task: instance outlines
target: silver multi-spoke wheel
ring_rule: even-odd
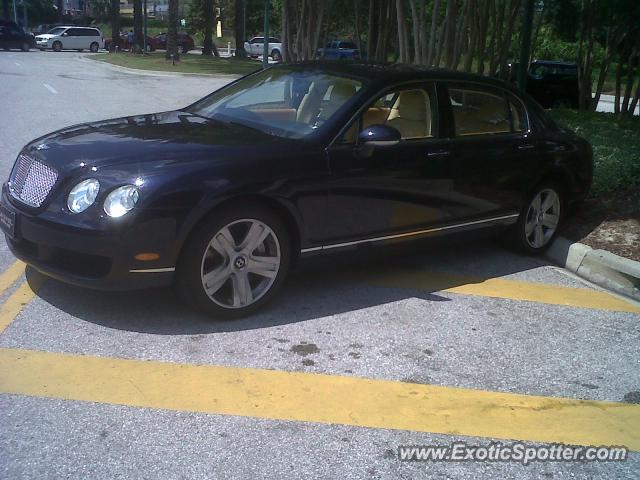
[[[219,306],[229,309],[237,309],[246,307],[256,302],[270,290],[278,274],[281,264],[281,252],[279,240],[273,230],[267,224],[255,219],[239,219],[228,224],[215,233],[204,252],[201,264],[201,279],[204,290],[208,297]]]
[[[559,224],[561,203],[559,195],[552,189],[546,188],[533,197],[526,214],[525,223],[525,238],[530,247],[537,249],[544,247],[552,238]]]

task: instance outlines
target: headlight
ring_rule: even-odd
[[[133,209],[139,198],[139,193],[137,187],[133,185],[125,185],[114,190],[106,197],[104,204],[104,212],[111,217],[120,217],[124,215],[132,209]]]
[[[99,191],[100,185],[97,179],[87,179],[79,183],[73,188],[69,194],[67,204],[70,211],[74,213],[79,213],[85,210],[95,202]]]

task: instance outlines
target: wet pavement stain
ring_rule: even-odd
[[[304,359],[303,361],[302,359],[302,364],[306,366],[314,366],[315,364],[315,362],[313,360],[309,359]]]
[[[292,346],[289,350],[292,352],[302,356],[307,356],[307,355],[319,353],[320,351],[316,344],[312,343],[302,342],[300,344]]]
[[[359,359],[361,356],[362,355],[358,352],[349,352],[349,356],[355,359]]]
[[[629,392],[623,396],[623,402],[629,403],[640,404],[640,391],[632,391],[630,392]]]

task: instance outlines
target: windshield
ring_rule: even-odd
[[[57,27],[52,29],[47,32],[49,34],[55,35],[59,35],[65,31],[67,29],[63,27]]]
[[[257,129],[269,134],[289,138],[305,138],[316,134],[323,124],[332,117],[348,103],[362,87],[362,81],[315,71],[301,71],[283,68],[272,68],[250,76],[201,100],[187,109],[189,112],[209,118],[238,124]]]

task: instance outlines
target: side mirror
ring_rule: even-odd
[[[67,34],[69,33],[65,32],[60,36],[65,37],[69,35]]]
[[[397,144],[401,139],[401,133],[396,129],[387,125],[379,124],[375,124],[367,127],[361,131],[358,137],[359,142],[361,145],[374,146],[391,146]]]

